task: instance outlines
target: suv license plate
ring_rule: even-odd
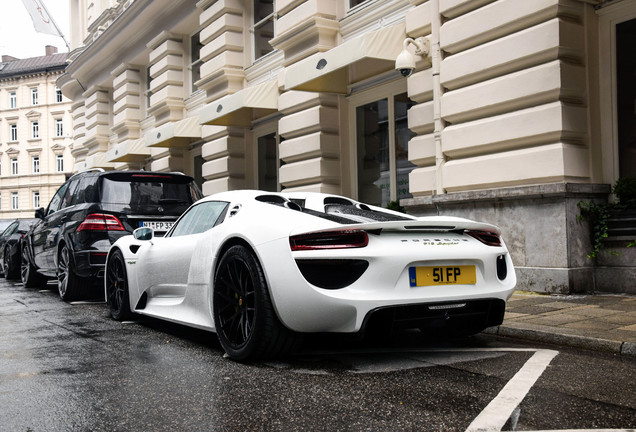
[[[476,284],[476,273],[474,265],[465,265],[463,266],[421,266],[409,268],[409,282],[411,287],[425,286],[446,285],[471,284]]]
[[[144,222],[140,222],[140,227],[144,227],[151,228],[155,231],[168,231],[174,224],[174,222],[154,221],[142,221]]]

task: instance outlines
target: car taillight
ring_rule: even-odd
[[[368,237],[367,232],[355,230],[349,230],[345,231],[333,231],[299,235],[290,237],[290,246],[292,251],[331,249],[360,248],[368,245]]]
[[[79,226],[76,231],[121,231],[125,230],[118,218],[112,215],[106,214],[89,214]]]
[[[484,244],[490,246],[500,247],[502,245],[501,240],[498,234],[488,231],[479,231],[467,230],[466,233],[467,234],[483,243]]]

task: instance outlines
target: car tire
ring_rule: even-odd
[[[74,270],[71,256],[71,252],[67,245],[63,245],[58,255],[58,265],[57,269],[58,291],[62,300],[67,301],[72,301],[78,299],[80,295],[81,286],[87,283],[84,279],[77,276]]]
[[[130,318],[132,314],[130,307],[128,283],[124,257],[120,250],[115,250],[108,258],[106,278],[106,301],[110,311],[112,318],[118,321],[122,321]]]
[[[20,276],[20,265],[12,258],[10,248],[6,246],[4,253],[3,260],[4,274],[6,279],[18,279]]]
[[[273,307],[262,268],[253,253],[246,246],[236,245],[229,248],[223,255],[220,261],[214,278],[213,295],[213,312],[216,332],[222,347],[231,359],[243,362],[279,357],[295,349],[300,341],[300,335],[286,328],[279,320]]]
[[[46,282],[46,278],[39,274],[36,269],[32,264],[29,257],[28,252],[26,247],[21,247],[21,266],[20,270],[22,283],[23,283],[25,287],[32,288],[45,286]]]

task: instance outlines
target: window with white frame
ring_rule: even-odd
[[[37,121],[33,121],[31,123],[31,127],[32,133],[31,135],[33,139],[35,139],[39,138],[39,122]]]
[[[38,105],[38,88],[31,88],[31,104],[34,105]]]
[[[190,43],[190,60],[191,82],[191,91],[194,92],[198,89],[195,84],[196,82],[200,80],[200,69],[202,62],[200,55],[200,51],[203,46],[200,41],[200,31],[191,36]]]
[[[17,210],[19,207],[19,201],[18,192],[11,192],[11,206],[12,210]]]
[[[350,98],[352,131],[357,163],[357,172],[354,179],[356,198],[363,202],[385,207],[391,202],[411,197],[409,189],[409,173],[416,167],[408,159],[408,142],[414,135],[408,128],[407,110],[415,103],[409,100],[404,83],[394,83]]]
[[[11,175],[18,175],[18,159],[16,158],[12,158],[10,159],[11,167]]]
[[[276,17],[274,11],[274,0],[254,0],[253,5],[253,25],[252,29],[253,37],[254,61],[273,51],[273,48],[269,42],[274,36],[274,27]]]
[[[55,99],[56,103],[60,103],[63,101],[63,97],[61,89],[57,87],[55,87]]]
[[[36,174],[40,172],[40,161],[39,156],[33,156],[32,159],[32,173],[35,174]]]
[[[367,1],[368,0],[349,0],[349,7],[350,9],[355,7]]]
[[[34,191],[33,194],[33,208],[35,209],[40,208],[40,196],[39,191]]]
[[[63,172],[64,170],[64,162],[63,155],[56,155],[56,171],[59,172]]]
[[[17,141],[18,139],[18,137],[17,124],[10,124],[10,141],[13,142]]]
[[[63,120],[61,119],[56,119],[55,121],[56,133],[55,137],[63,137]]]
[[[15,91],[13,91],[9,93],[9,108],[14,109],[12,108],[17,108],[17,95]]]

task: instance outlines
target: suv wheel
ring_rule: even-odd
[[[26,247],[22,247],[21,256],[21,279],[23,284],[27,287],[42,287],[45,283],[46,279],[38,273],[35,267],[31,264],[27,249]]]
[[[71,253],[67,245],[64,245],[60,251],[58,258],[57,279],[58,277],[58,290],[61,298],[65,301],[71,301],[77,299],[80,289],[81,289],[82,279],[76,275],[72,265]]]

